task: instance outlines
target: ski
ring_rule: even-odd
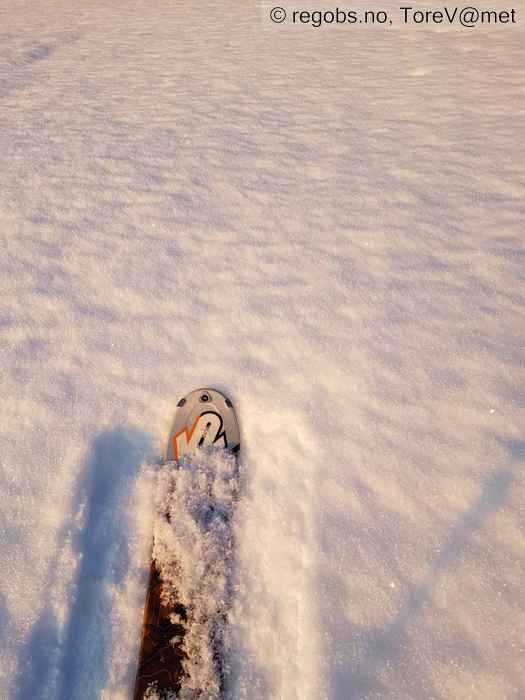
[[[168,440],[165,461],[160,470],[152,555],[133,700],[174,700],[180,697],[220,698],[224,685],[223,651],[228,602],[230,594],[233,547],[231,527],[232,509],[237,496],[239,479],[237,457],[240,444],[239,426],[231,401],[218,391],[206,388],[193,391],[179,401]]]

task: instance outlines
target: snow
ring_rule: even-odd
[[[240,489],[239,467],[234,456],[222,449],[203,450],[198,455],[180,460],[180,464],[168,461],[160,471],[154,534],[153,555],[163,582],[162,604],[174,606],[182,604],[186,612],[186,620],[175,614],[170,622],[183,625],[186,629],[182,643],[184,675],[179,695],[184,700],[214,700],[220,697],[222,667],[218,669],[213,652],[224,649],[224,658],[227,665],[226,652],[235,653],[227,649],[225,625],[233,592],[234,559],[233,554],[233,515],[235,501]]]
[[[231,614],[230,696],[241,700],[516,699],[525,694],[524,358],[524,251],[525,189],[523,1],[517,2],[518,24],[468,30],[455,27],[290,27],[268,22],[264,3],[121,1],[4,0],[0,9],[0,392],[0,697],[9,700],[125,700],[133,686],[154,520],[158,463],[178,398],[201,385],[215,387],[231,397],[240,418],[245,481],[235,511],[236,593]]]

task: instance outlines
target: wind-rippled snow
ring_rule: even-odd
[[[482,28],[281,28],[269,24],[255,3],[211,2],[4,0],[0,9],[0,385],[0,697],[9,700],[123,700],[129,698],[135,673],[154,517],[155,466],[140,466],[159,459],[178,398],[200,386],[213,386],[231,396],[239,416],[246,484],[235,515],[237,595],[229,627],[237,653],[230,675],[232,698],[244,700],[517,699],[525,693],[524,366],[524,24]]]

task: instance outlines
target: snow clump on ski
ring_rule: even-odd
[[[171,622],[184,625],[185,631],[182,645],[184,677],[176,700],[214,700],[221,695],[224,678],[224,661],[225,627],[231,584],[233,549],[231,522],[233,507],[239,488],[238,464],[235,455],[225,449],[210,447],[181,458],[176,462],[166,462],[159,472],[157,508],[154,530],[153,556],[163,581],[162,604],[180,609],[183,605],[184,616],[172,613]],[[158,695],[152,694],[148,700],[156,700]]]

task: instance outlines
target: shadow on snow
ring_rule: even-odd
[[[59,566],[60,554],[69,535],[73,552],[80,558],[71,596],[71,610],[60,641],[60,627],[49,604],[45,604],[19,660],[19,673],[17,700],[43,700],[49,698],[60,700],[98,700],[101,690],[105,687],[108,673],[107,662],[111,655],[112,633],[111,616],[112,588],[124,579],[129,568],[128,553],[128,525],[125,507],[142,463],[151,452],[151,441],[146,433],[130,427],[120,426],[100,434],[94,441],[91,452],[82,471],[72,500],[71,515],[59,539],[56,556],[49,571],[48,582],[43,591],[43,597],[49,599],[56,580],[55,568]]]
[[[359,629],[351,630],[345,625],[339,627],[337,634],[339,645],[343,646],[346,640],[358,635],[364,654],[352,664],[347,665],[345,669],[332,668],[329,679],[330,689],[329,697],[356,700],[379,693],[388,694],[381,684],[381,676],[384,668],[401,660],[409,628],[418,614],[430,599],[442,574],[459,559],[462,553],[473,537],[484,525],[490,516],[505,505],[518,468],[525,454],[525,440],[499,440],[509,455],[511,464],[491,472],[485,477],[480,495],[463,514],[451,529],[438,557],[430,564],[423,580],[408,591],[403,605],[390,624],[382,629]]]

